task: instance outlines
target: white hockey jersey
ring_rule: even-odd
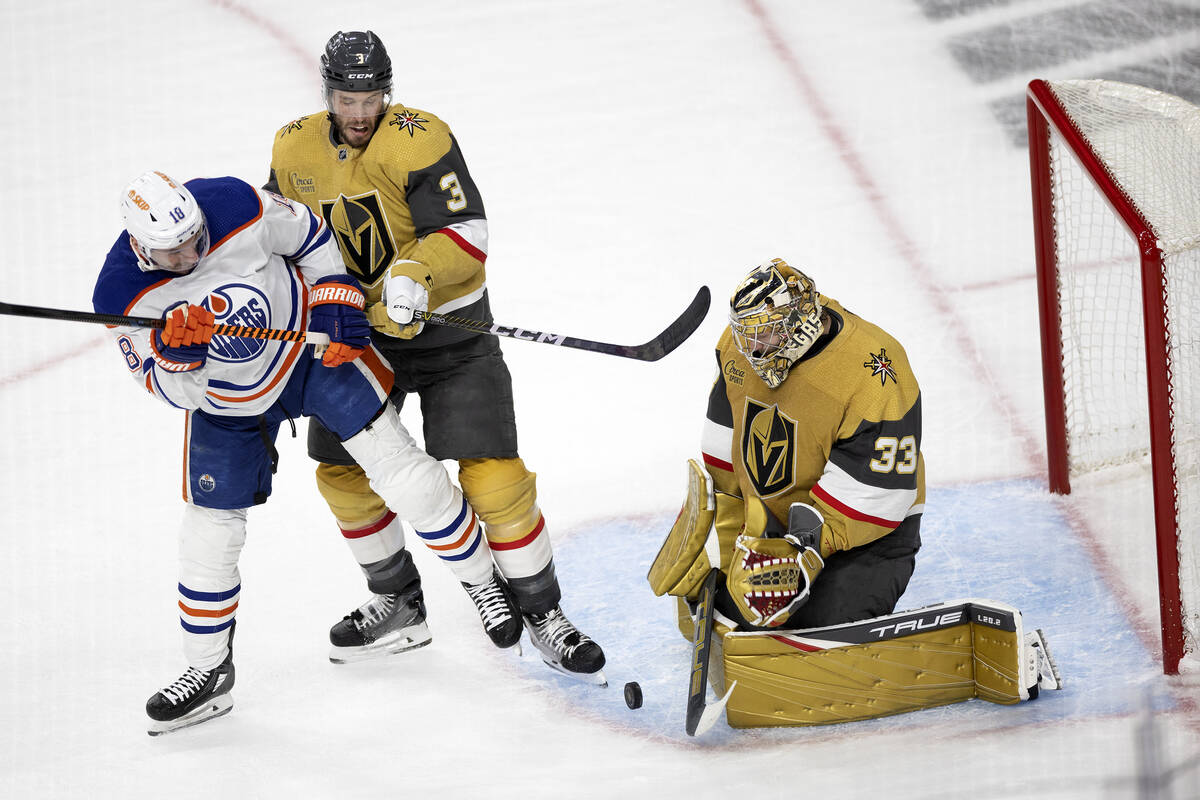
[[[322,276],[345,273],[345,266],[323,220],[313,215],[305,206],[232,177],[193,180],[186,183],[205,216],[211,245],[207,254],[189,275],[177,275],[165,271],[140,269],[126,232],[116,239],[98,278],[92,299],[96,312],[157,318],[182,301],[202,306],[213,312],[216,323],[304,331],[308,323],[308,288]],[[188,372],[172,372],[159,367],[151,355],[151,329],[121,325],[113,329],[122,355],[133,378],[154,395],[172,406],[229,416],[253,416],[263,413],[275,402],[307,346],[302,342],[285,342],[214,336],[204,367]]]

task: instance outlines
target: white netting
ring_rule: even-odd
[[[1200,364],[1200,118],[1200,109],[1176,97],[1138,86],[1109,81],[1053,81],[1050,88],[1105,167],[1113,183],[1133,202],[1153,231],[1164,255],[1167,377],[1169,384],[1183,619],[1188,648],[1196,652],[1200,634],[1200,388],[1192,365]],[[1141,267],[1137,243],[1057,133],[1051,134],[1051,164],[1066,400],[1069,467],[1073,475],[1148,457],[1150,450]]]

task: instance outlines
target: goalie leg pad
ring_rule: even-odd
[[[722,639],[725,688],[737,683],[725,711],[731,727],[797,726],[818,725],[880,717],[978,698],[1001,704],[1012,704],[1035,697],[1040,675],[1030,672],[1031,639],[1022,632],[1020,612],[1008,605],[991,601],[970,601],[938,605],[849,624],[787,632],[727,632]],[[1058,682],[1056,673],[1046,681]]]
[[[710,568],[709,558],[705,552],[705,544],[708,539],[716,509],[713,487],[710,476],[694,459],[688,460],[687,496],[678,516],[653,562],[646,578],[656,597],[665,594],[695,597],[698,593],[700,584]]]

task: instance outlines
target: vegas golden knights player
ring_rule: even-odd
[[[458,460],[461,489],[484,524],[467,538],[421,537],[462,582],[478,608],[487,633],[499,648],[517,644],[523,625],[550,666],[601,683],[604,651],[563,616],[548,531],[536,500],[535,477],[519,458],[510,376],[495,337],[414,321],[414,311],[431,311],[491,321],[485,277],[488,231],[482,199],[450,128],[432,113],[391,102],[392,66],[382,41],[371,32],[338,32],[328,42],[320,64],[327,110],[297,119],[277,131],[268,187],[305,204],[326,220],[340,244],[347,268],[363,284],[375,342],[397,374],[393,401],[399,406],[410,392],[420,396],[426,450],[436,458]],[[336,660],[376,655],[371,643],[385,628],[425,623],[419,576],[404,545],[402,529],[334,436],[313,420],[309,428],[309,453],[318,461],[317,482],[376,596],[330,631]]]
[[[725,573],[716,600],[722,660],[713,678],[735,688],[726,710],[731,725],[803,725],[879,716],[976,697],[1009,703],[1036,695],[1038,687],[1059,687],[1041,632],[1023,632],[1019,611],[1000,602],[970,601],[891,616],[913,573],[925,496],[920,390],[902,345],[889,334],[816,291],[812,279],[778,258],[752,269],[731,297],[730,323],[716,345],[717,375],[710,394],[702,443],[703,466],[689,461],[689,496],[648,576],[655,593],[678,596],[680,629],[689,636],[692,623],[686,601],[694,601],[710,566]]]

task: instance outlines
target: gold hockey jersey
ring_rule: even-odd
[[[711,390],[702,442],[703,459],[718,491],[747,498],[757,495],[785,526],[792,502],[806,502],[818,508],[826,519],[821,538],[821,556],[863,545],[890,533],[908,516],[922,513],[925,493],[919,387],[902,346],[886,332],[845,309],[832,298],[820,298],[831,317],[832,327],[791,369],[783,384],[771,391],[736,348],[728,327],[717,344],[718,375]]]
[[[485,279],[488,230],[482,200],[449,127],[433,114],[394,103],[384,114],[374,135],[363,149],[334,142],[328,111],[302,117],[283,126],[275,136],[268,188],[303,203],[325,219],[338,242],[348,271],[362,282],[369,304],[379,302],[389,269],[398,259],[416,263],[398,265],[402,272],[430,289],[429,310],[490,321]],[[451,328],[429,325],[412,340],[391,340],[391,346],[424,348],[435,346],[476,334]]]

